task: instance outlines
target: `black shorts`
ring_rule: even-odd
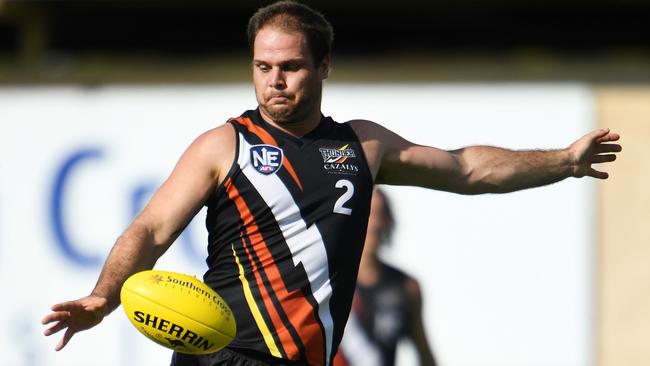
[[[239,349],[225,348],[217,352],[206,355],[193,355],[174,352],[172,357],[171,366],[307,366],[307,363],[287,360],[282,359],[254,351]]]

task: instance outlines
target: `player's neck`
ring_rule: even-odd
[[[288,134],[300,138],[318,127],[321,119],[321,113],[320,109],[315,109],[305,116],[291,121],[276,121],[271,117],[265,114],[263,110],[260,109],[260,114],[265,121],[276,128]]]

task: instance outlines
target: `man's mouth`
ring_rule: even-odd
[[[290,99],[288,96],[284,95],[274,95],[269,98],[269,102],[276,103],[285,103],[289,101]]]

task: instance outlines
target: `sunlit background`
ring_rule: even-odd
[[[415,142],[450,149],[469,144],[492,144],[512,148],[561,148],[592,128],[608,126],[623,134],[624,153],[609,169],[610,181],[572,180],[539,189],[498,196],[465,197],[413,188],[386,187],[398,217],[394,243],[382,253],[385,259],[419,279],[423,290],[426,332],[438,362],[444,366],[613,366],[650,364],[650,236],[647,227],[650,217],[650,27],[650,2],[638,0],[580,1],[449,0],[427,1],[321,1],[305,1],[325,14],[335,28],[333,69],[324,91],[323,112],[341,122],[353,118],[373,119]],[[94,330],[76,335],[64,351],[53,352],[56,339],[43,337],[40,321],[52,303],[84,296],[91,290],[113,242],[171,170],[179,155],[197,135],[255,106],[245,28],[249,16],[265,1],[0,1],[0,279],[4,288],[0,309],[2,365],[167,365],[171,352],[145,339],[129,324],[120,308]],[[157,268],[203,275],[206,238],[202,212],[158,264]],[[405,341],[398,353],[399,366],[417,365],[414,349]]]

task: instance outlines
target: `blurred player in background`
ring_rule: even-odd
[[[383,262],[379,256],[380,246],[389,244],[395,223],[392,209],[387,196],[381,189],[375,188],[373,193],[366,237],[357,280],[357,285],[352,306],[351,318],[348,322],[339,350],[334,362],[334,366],[395,366],[397,343],[404,338],[413,342],[422,366],[436,366],[433,354],[427,340],[422,317],[422,299],[419,282],[402,271]]]
[[[56,349],[61,350],[77,332],[93,327],[120,305],[119,292],[125,280],[136,272],[152,268],[203,205],[207,206],[208,252],[204,281],[218,292],[233,309],[238,327],[236,339],[226,348],[211,355],[197,356],[174,353],[172,365],[329,365],[336,354],[350,309],[366,231],[373,183],[418,186],[464,194],[503,193],[549,184],[568,178],[589,176],[605,179],[608,174],[592,169],[592,164],[613,161],[620,145],[607,143],[618,140],[620,136],[605,129],[594,130],[564,149],[544,151],[515,151],[496,147],[476,146],[450,151],[414,144],[376,123],[359,119],[340,124],[320,113],[323,82],[329,76],[333,35],[331,26],[320,13],[296,2],[282,1],[261,9],[249,21],[248,33],[252,54],[253,77],[258,107],[199,136],[183,154],[171,174],[113,246],[91,295],[76,300],[55,304],[41,323],[50,325],[45,336],[66,330]]]

